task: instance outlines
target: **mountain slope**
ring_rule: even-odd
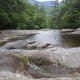
[[[55,1],[48,1],[40,2],[36,0],[29,0],[29,3],[34,4],[36,4],[40,6],[42,5],[43,6],[50,6],[55,5]]]

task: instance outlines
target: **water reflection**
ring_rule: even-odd
[[[51,31],[40,31],[39,34],[36,35],[29,38],[29,39],[39,43],[49,43],[53,45],[55,47],[62,47],[67,48],[76,47],[80,46],[80,39],[79,35],[78,37],[65,34],[66,33],[62,33],[58,30],[53,30]]]
[[[79,47],[80,45],[80,36],[72,35],[62,34],[61,37],[61,45],[66,48],[77,47]]]

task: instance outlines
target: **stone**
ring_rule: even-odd
[[[71,29],[62,29],[61,32],[73,32],[75,30]]]
[[[25,49],[29,50],[36,49],[43,49],[47,48],[50,44],[46,43],[37,43],[33,41],[23,40],[17,40],[19,41],[10,42],[5,44],[5,45],[1,48],[10,50],[15,49]]]
[[[38,49],[43,49],[47,48],[50,44],[46,43],[38,43],[34,42],[36,43],[28,44],[27,43],[26,47],[27,50]]]
[[[80,31],[80,28],[77,28],[77,31]]]

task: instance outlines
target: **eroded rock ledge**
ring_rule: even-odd
[[[20,49],[10,50],[0,51],[0,72],[5,71],[13,72],[11,73],[15,75],[17,74],[18,76],[18,74],[23,75],[26,77],[31,78],[48,78],[47,79],[40,79],[43,80],[48,80],[49,77],[50,78],[52,78],[52,80],[57,80],[56,78],[58,77],[79,77],[80,75],[80,47],[76,48],[69,49],[65,50],[67,49],[49,50],[50,49],[46,50],[18,50]],[[64,80],[66,79],[71,80],[71,78],[60,78],[60,80]],[[77,78],[73,78],[72,80],[77,80]],[[6,74],[2,75],[5,76],[5,75]],[[57,77],[55,78],[53,77]],[[15,80],[14,78],[13,80]],[[23,80],[25,80],[24,78]]]
[[[18,31],[12,30],[9,32],[10,31],[5,31],[1,32],[1,34],[5,34],[0,38],[0,41],[2,44],[6,43],[4,46],[3,45],[0,49],[0,80],[80,80],[80,47],[72,48],[68,49],[60,48],[50,48],[52,47],[48,46],[52,44],[44,43],[46,44],[40,43],[39,43],[32,41],[23,40],[24,38],[29,36],[32,35],[37,34],[38,30],[37,32],[33,30],[28,31],[24,30],[25,31],[20,30]],[[73,30],[69,30],[69,32],[73,33]],[[10,42],[11,39],[13,39],[13,42]],[[78,31],[80,31],[79,28]],[[63,32],[65,32],[64,29]],[[7,43],[6,42],[10,41]]]

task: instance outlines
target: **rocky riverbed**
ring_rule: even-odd
[[[0,34],[0,45],[1,43],[0,52],[0,80],[33,80],[37,79],[35,80],[80,80],[80,45],[74,45],[73,47],[69,47],[67,48],[60,44],[64,43],[62,41],[62,43],[57,40],[57,39],[61,40],[61,37],[58,35],[62,35],[66,34],[69,35],[74,33],[74,31],[76,32],[80,30],[78,29],[76,30],[65,30],[57,31],[56,35],[53,30],[45,30],[46,31],[44,32],[40,32],[44,30],[25,30],[24,31],[20,30],[19,31],[15,30],[10,30],[1,31]],[[55,40],[51,41],[52,37],[53,35],[55,38]],[[78,38],[79,40],[80,39],[80,34],[78,34]],[[43,40],[42,42],[42,38],[41,40],[42,36],[44,36]],[[67,42],[71,43],[71,39],[70,42],[69,41]],[[46,37],[49,36],[49,39]],[[43,35],[41,36],[40,34],[42,34]],[[37,38],[38,36],[38,39],[34,39]],[[47,34],[47,36],[44,35]],[[78,41],[79,43],[80,41],[78,40]],[[66,31],[67,33],[64,32]],[[54,32],[51,32],[52,31]],[[66,44],[67,46],[67,43]]]

